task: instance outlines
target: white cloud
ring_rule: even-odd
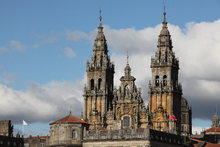
[[[40,46],[40,44],[34,44],[33,43],[32,48],[39,48]]]
[[[34,36],[36,38],[36,42],[38,42],[33,45],[34,47],[37,46],[37,47],[43,44],[47,44],[47,43],[51,44],[56,42],[60,39],[61,33],[57,31],[51,31],[43,34],[39,34],[35,33]]]
[[[44,122],[53,121],[58,119],[63,116],[68,115],[70,107],[74,115],[79,117],[80,112],[82,107],[83,97],[82,99],[83,86],[82,81],[74,82],[75,83],[69,82],[59,82],[53,81],[46,85],[41,85],[34,83],[30,84],[29,88],[27,90],[23,91],[14,90],[3,85],[0,85],[0,95],[1,99],[0,108],[0,115],[1,119],[11,119],[15,122],[21,122],[21,120],[25,120],[28,122]]]
[[[34,40],[33,44],[30,46],[33,48],[39,48],[49,44],[53,44],[58,42],[62,40],[63,34],[63,32],[55,31],[49,31],[49,32],[38,34],[40,33],[35,33],[33,34]]]
[[[176,52],[176,56],[180,61],[180,81],[183,85],[183,94],[188,100],[193,110],[193,117],[200,118],[210,119],[216,103],[220,103],[219,95],[220,83],[220,57],[219,59],[220,51],[220,35],[219,37],[220,29],[219,30],[220,20],[212,22],[192,23],[186,25],[186,28],[182,29],[177,26],[170,24],[168,26],[173,40],[174,52]],[[118,86],[119,82],[119,78],[122,76],[125,63],[125,59],[126,51],[129,51],[131,60],[130,62],[132,69],[132,74],[136,77],[138,85],[142,87],[143,98],[147,97],[148,82],[151,78],[150,57],[154,55],[157,49],[157,41],[159,33],[161,29],[161,25],[158,25],[153,28],[145,28],[141,30],[129,29],[124,29],[116,30],[109,27],[105,27],[104,32],[105,32],[108,44],[111,48],[112,56],[112,61],[114,61],[116,67],[115,82]],[[124,53],[124,55],[117,54],[119,53]]]
[[[9,45],[11,49],[19,51],[24,51],[26,48],[26,46],[19,41],[15,40],[11,40],[10,42],[9,40]]]
[[[196,126],[192,126],[192,134],[195,134],[193,135],[198,134],[199,134],[205,130],[209,128],[210,127],[204,127]]]
[[[2,79],[2,80],[5,84],[9,84],[13,82],[14,82],[15,78],[16,80],[16,75],[12,73],[4,73]]]
[[[220,103],[219,95],[220,83],[220,60],[219,56],[220,52],[220,20],[212,22],[192,23],[186,25],[186,28],[182,29],[174,25],[169,25],[169,29],[173,39],[173,49],[176,53],[176,57],[179,57],[180,63],[180,82],[183,83],[183,91],[184,95],[189,101],[192,106],[194,118],[201,118],[210,119],[214,111],[215,105]],[[69,105],[73,106],[74,115],[79,115],[82,103],[83,81],[73,83],[69,82],[58,83],[60,82],[52,82],[46,85],[33,84],[25,91],[17,91],[9,88],[3,85],[0,86],[0,95],[3,99],[0,105],[0,116],[3,118],[15,118],[16,120],[25,119],[28,121],[47,121],[56,119],[68,113]],[[150,59],[157,49],[157,39],[162,25],[158,25],[152,28],[145,28],[141,30],[131,29],[122,29],[118,30],[105,26],[104,30],[108,44],[110,47],[111,59],[115,64],[116,69],[115,78],[115,83],[118,87],[120,83],[119,79],[124,73],[126,51],[129,51],[130,58],[129,62],[132,69],[132,75],[136,78],[137,86],[142,88],[143,97],[146,101],[148,87],[148,83],[151,78]],[[94,39],[96,31],[92,31],[90,34],[68,31],[66,35],[68,40],[75,41],[82,39]],[[72,48],[69,48],[70,54],[72,56]]]
[[[154,28],[145,28],[142,30],[137,30],[133,28],[121,29],[118,30],[114,29],[109,28],[111,27],[106,26],[104,30],[104,32],[105,32],[108,44],[112,49],[114,51],[121,51],[125,53],[128,51],[129,54],[136,54],[138,53],[151,54],[152,56],[153,52],[152,53],[153,49],[154,48],[156,47],[156,42],[158,35],[159,29],[160,31],[160,26],[158,25]]]
[[[5,46],[0,46],[0,52],[4,52],[9,50],[9,48]]]
[[[220,38],[219,36],[220,30],[218,27],[220,23],[220,20],[208,23],[207,22],[197,23],[192,23],[188,24],[185,33],[183,33],[179,32],[177,36],[175,31],[173,37],[174,41],[175,39],[174,44],[175,50],[179,56],[180,57],[180,61],[183,70],[184,76],[205,79],[212,80],[210,79],[220,80],[220,77],[218,73],[220,72],[220,57],[219,59],[218,55],[220,52],[219,48],[220,46]]]
[[[168,27],[172,36],[174,49],[173,49],[180,61],[180,71],[179,80],[183,85],[183,94],[188,100],[193,110],[193,116],[196,118],[202,118],[209,119],[213,113],[212,109],[216,103],[220,103],[219,97],[220,81],[220,60],[219,56],[220,52],[220,28],[219,30],[220,20],[217,20],[212,22],[190,23],[186,24],[186,27],[182,29],[179,27],[168,23]],[[127,50],[130,55],[130,64],[132,68],[132,74],[136,77],[138,86],[142,87],[143,98],[147,98],[148,83],[151,78],[151,73],[150,64],[151,58],[155,53],[157,49],[157,41],[161,28],[161,24],[154,27],[145,28],[140,30],[137,30],[133,28],[121,29],[113,29],[108,26],[104,26],[104,31],[110,51],[112,54],[111,58],[114,63],[116,68],[115,77],[115,84],[118,85],[120,84],[119,78],[123,75],[123,71],[125,64],[125,57]],[[84,32],[70,31],[78,33],[72,33],[75,37],[79,34],[77,39],[73,38],[68,40],[73,40],[88,39],[93,40],[97,31],[96,29],[87,35]]]
[[[68,30],[66,32],[65,30],[66,39],[69,40],[74,41],[78,41],[82,39],[86,39],[90,37],[86,34],[86,33],[78,31],[74,31]]]
[[[74,58],[76,55],[72,48],[68,47],[66,47],[65,50],[65,55],[69,58]]]
[[[8,42],[9,43],[3,46],[0,46],[0,52],[14,51],[18,51],[21,52],[25,50],[26,50],[27,46],[26,48],[26,45],[25,45],[21,42],[17,40],[12,40]]]

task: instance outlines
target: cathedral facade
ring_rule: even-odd
[[[118,88],[114,88],[114,64],[112,63],[108,54],[108,48],[106,39],[103,31],[102,18],[100,15],[100,23],[98,27],[98,31],[93,48],[93,54],[89,62],[88,60],[86,69],[87,75],[87,83],[84,89],[84,120],[90,123],[89,130],[100,130],[104,129],[109,130],[148,128],[169,133],[180,135],[190,135],[192,126],[191,121],[191,109],[186,99],[182,95],[182,87],[178,80],[179,62],[173,51],[171,36],[167,26],[166,13],[164,13],[164,19],[162,23],[162,29],[159,35],[157,50],[154,57],[152,57],[151,62],[152,79],[149,81],[148,94],[148,105],[146,108],[144,102],[141,96],[141,89],[136,86],[135,82],[136,78],[131,73],[131,68],[127,58],[127,63],[124,69],[124,74],[120,79],[121,83]]]
[[[157,49],[155,54],[152,58],[150,67],[152,72],[151,79],[148,86],[148,104],[146,107],[141,94],[141,89],[135,83],[136,79],[132,74],[132,70],[129,64],[129,58],[127,55],[127,62],[124,68],[124,73],[121,77],[119,87],[115,87],[114,80],[115,67],[108,54],[108,48],[106,39],[103,31],[102,18],[100,15],[100,23],[98,27],[98,31],[93,46],[93,55],[86,65],[87,79],[84,89],[84,109],[83,118],[80,119],[73,116],[71,114],[50,124],[50,135],[45,137],[30,137],[25,140],[25,145],[30,147],[38,145],[49,147],[105,147],[109,146],[114,147],[154,147],[158,146],[169,147],[191,146],[190,138],[192,125],[191,122],[191,109],[186,99],[182,95],[182,87],[178,80],[179,66],[179,62],[174,53],[172,43],[171,36],[167,26],[166,13],[164,13],[164,19],[162,23],[162,29],[159,35]],[[215,116],[213,119],[213,126],[219,126],[219,118]]]

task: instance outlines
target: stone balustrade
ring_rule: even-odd
[[[104,141],[123,140],[147,140],[163,142],[170,143],[181,144],[185,142],[186,142],[187,138],[179,135],[163,132],[150,129],[146,128],[147,129],[142,129],[131,129],[113,130],[95,130],[85,131],[84,134],[83,140],[84,142],[99,141]]]

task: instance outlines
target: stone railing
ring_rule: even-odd
[[[149,129],[126,129],[122,130],[98,130],[90,131],[86,131],[85,130],[83,139],[84,141],[99,140],[123,140],[140,139],[149,139],[150,135],[149,134]]]
[[[84,134],[83,140],[84,142],[95,141],[103,141],[110,140],[108,141],[119,140],[152,140],[162,142],[178,144],[185,144],[183,143],[187,142],[187,137],[182,136],[170,133],[158,131],[146,128],[141,128],[143,129],[133,129],[115,130],[101,130],[85,131]]]
[[[78,144],[82,143],[80,141],[72,140],[53,140],[55,141],[50,141],[49,144],[50,146],[57,145],[65,145],[76,144],[80,143]]]
[[[179,144],[184,144],[186,143],[188,138],[186,136],[182,136],[166,132],[159,131],[155,130],[150,130],[150,140],[154,140],[162,142],[170,143]]]

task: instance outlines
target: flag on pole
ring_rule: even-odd
[[[176,120],[176,117],[174,115],[170,115],[169,118],[171,120]]]
[[[27,126],[29,124],[27,122],[23,120],[22,124],[23,126]]]

